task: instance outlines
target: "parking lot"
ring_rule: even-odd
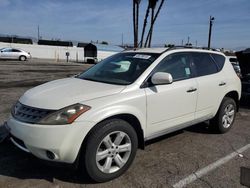
[[[246,101],[242,101],[242,105],[236,119],[234,126],[227,134],[217,134],[209,130],[206,123],[199,124],[163,137],[148,142],[145,150],[138,150],[136,158],[130,169],[122,176],[117,179],[106,183],[98,184],[93,183],[84,175],[79,175],[78,171],[62,166],[52,166],[47,164],[31,155],[24,153],[7,141],[0,143],[0,187],[35,187],[39,188],[48,187],[140,187],[171,187],[185,181],[181,181],[191,176],[196,175],[194,179],[184,187],[230,187],[234,188],[239,187],[244,187],[240,183],[240,167],[250,167],[250,147],[240,154],[238,150],[239,149],[250,144],[250,107],[246,106]],[[61,63],[49,61],[36,60],[36,61],[21,62],[15,61],[0,61],[0,124],[3,124],[8,117],[11,107],[18,98],[28,89],[51,80],[72,76],[85,70],[91,66],[87,64],[65,63]],[[236,151],[236,156],[218,164],[215,169],[211,169],[217,161],[225,158]],[[196,172],[200,170],[210,168],[210,170],[204,170],[202,176],[197,176]]]

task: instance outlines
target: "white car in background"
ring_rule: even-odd
[[[144,141],[205,121],[210,120],[210,125],[222,134],[229,131],[234,122],[241,94],[241,83],[230,62],[222,53],[210,50],[184,48],[156,49],[151,48],[127,51],[119,53],[104,60],[76,77],[57,80],[36,87],[27,91],[12,108],[12,114],[6,124],[6,128],[10,130],[10,139],[17,147],[38,157],[45,160],[74,164],[79,162],[79,167],[84,167],[91,178],[98,182],[108,181],[121,175],[129,168],[136,154],[137,148],[144,148]]]
[[[30,53],[24,51],[20,49],[12,48],[3,48],[1,49],[0,50],[0,59],[13,59],[22,61],[26,61],[26,60],[31,58],[31,57]]]

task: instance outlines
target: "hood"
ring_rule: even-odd
[[[24,94],[19,100],[22,104],[33,107],[45,109],[49,109],[56,110],[73,104],[90,100],[97,98],[116,94],[122,91],[126,87],[124,86],[114,85],[97,82],[85,80],[74,78],[64,78],[66,79],[55,80],[33,88],[24,93]]]

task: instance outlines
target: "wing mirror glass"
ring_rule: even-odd
[[[169,73],[162,72],[158,72],[152,75],[154,76],[151,77],[151,81],[154,85],[158,85],[171,84],[173,81],[172,75]]]

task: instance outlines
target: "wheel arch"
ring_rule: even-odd
[[[119,114],[108,117],[102,120],[95,124],[87,134],[84,139],[82,143],[82,144],[81,148],[85,146],[89,137],[94,130],[95,129],[99,126],[99,124],[105,121],[108,121],[114,119],[121,119],[127,122],[135,129],[138,139],[138,146],[140,149],[144,149],[145,147],[144,136],[144,132],[142,128],[141,124],[138,118],[135,116],[131,114],[123,113],[124,114]]]
[[[25,57],[25,60],[27,60],[27,56],[26,56],[22,54],[22,55],[19,56],[19,60],[21,60],[21,57]]]
[[[235,101],[237,109],[238,112],[239,110],[239,95],[237,91],[231,91],[227,93],[224,97],[224,98],[227,97],[231,98]]]

